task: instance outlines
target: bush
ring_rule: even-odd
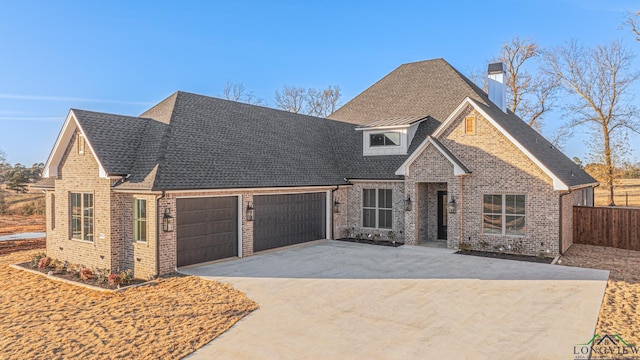
[[[94,273],[96,280],[100,283],[106,282],[108,279],[110,272],[110,270],[105,268],[97,268]]]
[[[43,257],[45,258],[41,258],[38,264],[38,268],[42,269],[47,268],[50,264],[52,259],[49,257]]]
[[[35,267],[39,266],[40,260],[46,257],[46,254],[43,252],[37,252],[32,258],[31,263],[32,267]]]
[[[116,273],[112,273],[108,275],[108,284],[112,286],[120,285],[121,283],[120,275]]]
[[[120,283],[126,285],[131,284],[133,280],[132,272],[130,269],[126,269],[128,270],[123,271],[119,274],[120,278]]]
[[[94,276],[94,275],[93,271],[89,268],[84,268],[79,271],[79,275],[82,280],[88,280],[93,278]]]

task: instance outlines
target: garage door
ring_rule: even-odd
[[[238,218],[237,197],[211,197],[209,198],[193,198],[177,199],[177,265],[181,266],[237,256],[238,252]]]
[[[300,194],[266,195],[254,196],[255,219],[254,224],[254,251],[260,251],[325,238],[325,193],[304,193]]]

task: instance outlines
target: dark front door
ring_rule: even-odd
[[[437,204],[437,226],[438,240],[447,240],[447,224],[448,220],[447,216],[448,216],[447,208],[448,204],[447,197],[447,191],[438,191],[437,194],[438,199]]]
[[[296,244],[325,238],[325,193],[302,193],[298,194],[287,194],[254,196],[255,216],[254,225],[254,251],[258,251]]]
[[[217,197],[187,198],[177,199],[177,266],[182,266],[236,256],[238,252],[238,197]]]

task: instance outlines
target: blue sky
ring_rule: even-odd
[[[344,103],[403,63],[442,57],[464,73],[483,67],[487,60],[497,55],[501,44],[516,35],[531,38],[548,48],[574,38],[588,45],[617,39],[639,53],[640,45],[628,29],[621,28],[627,10],[640,10],[637,1],[594,0],[464,1],[299,1],[108,1],[3,1],[0,6],[0,148],[6,152],[11,163],[45,162],[70,107],[130,115],[137,115],[177,90],[215,96],[221,94],[226,81],[240,83],[274,107],[274,92],[285,84],[322,88],[328,85],[340,85]],[[585,157],[585,137],[578,134],[564,145],[567,155]],[[559,110],[545,119],[544,133],[549,134],[562,122],[562,114]],[[631,147],[637,149],[640,137],[634,136]],[[640,69],[640,61],[635,60],[636,69]],[[633,156],[638,159],[639,151],[635,150]]]

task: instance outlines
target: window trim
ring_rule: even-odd
[[[69,192],[69,238],[72,240],[93,243],[95,242],[95,196],[93,192]],[[80,238],[74,238],[73,229],[73,207],[72,198],[74,194],[80,195]],[[85,195],[91,195],[92,207],[91,205],[92,213],[91,217],[92,223],[92,230],[90,240],[86,239],[85,238],[87,234],[85,234],[85,217],[84,213],[87,208],[85,208]]]
[[[527,213],[527,198],[526,194],[506,193],[485,193],[482,194],[481,211],[482,216],[481,221],[481,227],[483,235],[491,236],[512,237],[526,237],[527,229],[526,231]],[[507,224],[506,220],[507,216],[519,216],[525,218],[525,228],[523,234],[507,234]],[[524,196],[524,214],[507,213],[506,202],[506,196]],[[501,219],[501,234],[486,232],[484,220],[484,215],[500,215]],[[484,196],[501,196],[501,213],[488,213],[484,211]]]
[[[387,230],[393,230],[393,216],[394,212],[393,205],[393,189],[385,188],[363,188],[362,191],[362,224],[362,228],[366,229]],[[391,191],[391,202],[390,207],[383,208],[379,206],[380,192],[383,191]],[[364,224],[364,210],[375,210],[375,222],[374,227],[366,226]],[[391,211],[391,227],[380,227],[380,211]],[[374,207],[365,207],[365,199],[364,192],[368,190],[369,191],[373,190],[375,194]]]
[[[133,234],[133,238],[134,242],[147,243],[148,239],[148,227],[147,204],[147,199],[143,198],[135,198],[134,196],[133,203],[133,224],[132,228]],[[145,205],[145,217],[142,219],[136,217],[136,207],[142,200]],[[145,237],[143,241],[137,237],[139,236],[136,232],[136,223],[144,223],[145,231]],[[138,225],[139,230],[140,225]]]
[[[401,146],[402,138],[402,133],[395,131],[385,131],[387,132],[382,132],[370,133],[369,136],[369,147],[373,148],[384,147],[399,147]],[[372,144],[372,138],[375,136],[379,135],[383,135],[385,140],[387,137],[386,134],[394,134],[398,135],[398,144],[386,144],[386,140],[385,144],[377,145]]]

